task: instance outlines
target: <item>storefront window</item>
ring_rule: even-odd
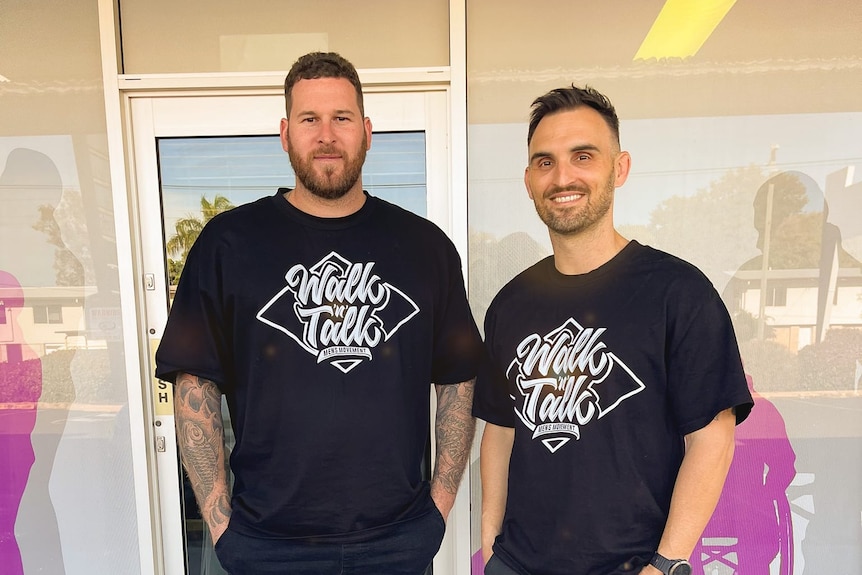
[[[27,573],[140,573],[141,566],[132,467],[132,444],[123,342],[113,205],[107,157],[107,141],[96,1],[69,3],[50,1],[5,3],[0,10],[0,211],[0,307],[4,320],[0,331],[0,572],[12,575]]]
[[[862,15],[851,1],[824,6],[793,2],[768,7],[758,2],[732,2],[692,53],[642,55],[663,4],[629,2],[612,16],[607,6],[553,1],[535,4],[468,0],[468,59],[470,294],[479,322],[496,291],[522,269],[551,253],[548,235],[524,189],[527,122],[531,100],[555,87],[590,85],[609,96],[621,119],[621,145],[633,155],[632,175],[616,193],[614,211],[617,229],[625,236],[682,257],[698,266],[714,284],[732,315],[743,358],[758,404],[750,420],[738,429],[738,459],[753,458],[761,485],[760,495],[734,493],[747,479],[731,476],[723,499],[693,558],[702,573],[780,573],[817,573],[862,566],[859,483],[862,479],[862,397],[859,392],[862,369],[862,214],[862,107],[856,86],[862,84],[862,49],[848,14]],[[743,510],[761,505],[772,513],[746,531],[732,516],[749,517]],[[685,23],[677,32],[692,32]],[[479,549],[476,530],[472,549]]]

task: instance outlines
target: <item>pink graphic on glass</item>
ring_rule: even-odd
[[[4,573],[8,575],[23,575],[23,567],[20,553],[14,530],[19,507],[34,459],[31,436],[36,420],[36,405],[41,393],[42,381],[41,361],[32,354],[24,342],[16,319],[24,303],[23,291],[15,278],[5,271],[0,271],[0,565],[4,566]]]
[[[747,420],[737,427],[735,454],[723,491],[715,511],[691,557],[695,574],[729,573],[749,575],[770,575],[770,563],[779,557],[779,575],[792,574],[793,556],[793,539],[790,507],[786,491],[795,476],[795,454],[787,436],[784,420],[775,406],[753,389],[751,376],[747,376],[749,387],[756,404]]]

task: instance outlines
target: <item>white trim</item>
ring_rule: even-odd
[[[286,72],[215,73],[177,74],[152,74],[118,75],[119,90],[126,92],[146,90],[151,91],[200,90],[251,89],[282,90]],[[410,87],[425,86],[437,84],[447,85],[450,81],[449,67],[431,67],[429,68],[399,68],[358,70],[365,91],[374,91],[380,87],[396,87],[399,91]]]
[[[451,229],[452,238],[461,256],[465,282],[468,274],[468,211],[467,110],[466,22],[466,0],[450,0],[449,12],[450,62],[449,115],[450,165],[450,188],[451,200],[450,205],[452,222]]]
[[[157,566],[157,534],[154,530],[151,483],[152,464],[147,446],[152,444],[151,429],[145,425],[147,409],[141,391],[141,366],[146,364],[141,347],[136,289],[139,283],[135,280],[129,213],[129,196],[127,191],[125,153],[123,142],[123,122],[120,104],[120,92],[117,80],[118,68],[117,24],[114,0],[98,0],[99,28],[106,124],[107,146],[113,204],[124,350],[131,444],[130,445],[135,493],[140,569],[143,574],[163,572]]]
[[[160,227],[146,224],[160,221],[161,215],[158,194],[151,198],[147,190],[158,190],[158,174],[148,170],[136,170],[130,182],[135,209],[134,228],[138,248],[137,259],[140,278],[148,272],[154,275],[154,289],[143,293],[139,302],[140,318],[143,323],[139,330],[147,344],[148,356],[141,368],[146,374],[143,387],[150,411],[147,418],[148,429],[157,428],[148,444],[153,462],[151,470],[151,486],[155,507],[154,520],[158,526],[156,540],[158,560],[163,573],[170,575],[185,574],[185,555],[183,545],[182,507],[176,481],[179,476],[174,418],[172,414],[158,413],[153,404],[156,383],[150,354],[160,340],[167,315],[167,298],[168,288],[163,278],[164,261],[158,256],[160,249],[149,249],[151,245],[162,246],[162,236]],[[129,161],[136,167],[143,165],[157,165],[152,100],[126,98],[129,123],[134,117],[134,130],[126,130],[134,136],[129,146]],[[157,453],[153,448],[156,434],[165,440],[165,450]],[[152,201],[141,201],[145,197]]]
[[[448,98],[446,94],[438,92],[429,92],[424,94],[425,124],[422,128],[426,138],[427,219],[433,221],[451,238],[455,232],[451,215],[452,191],[450,185],[449,169],[451,165],[450,156],[448,115]]]
[[[467,172],[467,121],[466,48],[466,0],[449,0],[450,74],[447,135],[449,148],[448,223],[447,230],[461,257],[465,283],[467,279],[468,267]],[[468,460],[460,488],[447,523],[446,534],[434,562],[434,572],[449,575],[471,575],[471,492],[470,461]]]

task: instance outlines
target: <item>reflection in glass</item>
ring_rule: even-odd
[[[785,423],[779,411],[769,400],[754,389],[751,376],[747,376],[750,391],[757,407],[737,429],[734,457],[719,502],[691,557],[694,573],[738,573],[748,575],[770,575],[773,562],[777,562],[779,575],[791,575],[793,571],[794,538],[791,506],[787,492],[796,475],[795,453],[787,435]]]
[[[725,288],[723,296],[733,318],[748,372],[753,374],[759,390],[847,390],[857,387],[856,370],[857,350],[862,350],[859,303],[850,310],[838,305],[848,293],[862,294],[862,264],[842,247],[840,229],[828,219],[828,208],[821,190],[814,180],[801,172],[782,172],[770,178],[760,186],[754,200],[754,226],[758,233],[757,246],[760,254],[741,264]]]
[[[273,193],[280,187],[294,187],[295,177],[278,136],[163,138],[158,141],[159,164],[162,193],[163,217],[170,284],[176,286],[187,253],[205,223],[218,213]],[[374,133],[362,175],[365,190],[370,194],[401,206],[422,216],[427,215],[426,194],[425,135],[421,132],[398,132],[394,133]]]
[[[8,316],[0,378],[3,390],[0,394],[0,436],[5,444],[1,466],[9,474],[0,484],[2,523],[14,528],[21,514],[21,525],[27,525],[26,514],[41,508],[39,514],[47,520],[37,527],[43,534],[43,552],[37,558],[27,553],[28,539],[34,535],[24,528],[18,545],[14,545],[15,533],[10,530],[0,538],[14,544],[11,548],[6,545],[3,554],[16,574],[37,566],[47,568],[62,561],[58,523],[49,490],[49,483],[59,443],[69,415],[69,407],[76,399],[76,391],[66,368],[75,351],[68,344],[66,331],[76,334],[83,309],[83,275],[78,260],[66,249],[55,214],[62,200],[62,183],[58,169],[49,155],[30,148],[18,147],[9,152],[0,179],[0,200],[3,206],[0,218],[5,256],[1,264],[4,296],[3,314]],[[33,251],[25,256],[9,248],[22,242],[31,245]],[[40,502],[33,507],[34,498]]]
[[[0,482],[4,519],[13,516],[15,538],[24,572],[67,573],[85,569],[90,573],[138,572],[140,563],[135,516],[131,452],[117,272],[110,190],[101,185],[106,155],[98,151],[100,138],[68,136],[0,137],[0,241],[5,291],[15,281],[20,287],[21,305],[5,306],[0,329],[6,339],[0,343],[0,389],[0,435],[18,438],[15,449],[0,454],[0,468],[19,472],[15,479]],[[25,435],[21,417],[32,415],[32,433]],[[81,176],[74,158],[84,158],[89,171]],[[29,474],[21,475],[21,461],[30,457]],[[17,499],[19,505],[6,506]]]
[[[23,291],[16,278],[7,272],[0,270],[0,462],[0,562],[9,575],[23,575],[23,564],[14,529],[19,507],[34,459],[31,436],[36,420],[36,405],[42,388],[42,367],[39,358],[35,357],[23,339],[19,319],[24,303]]]

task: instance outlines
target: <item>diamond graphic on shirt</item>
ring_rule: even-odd
[[[554,453],[560,448],[568,442],[572,438],[566,437],[556,437],[558,438],[543,439],[542,442],[549,450],[552,453]]]
[[[645,389],[645,385],[614,353],[609,351],[601,338],[607,328],[585,328],[571,318],[543,337],[534,333],[524,338],[516,348],[516,358],[508,365],[507,378],[515,381],[520,397],[514,397],[516,414],[524,425],[533,432],[532,439],[539,439],[552,454],[573,439],[580,439],[583,426],[607,415],[627,399]]]
[[[318,363],[326,361],[344,373],[349,372],[364,361],[371,360],[373,348],[390,339],[397,330],[419,312],[419,308],[406,294],[373,273],[374,262],[352,263],[335,252],[331,253],[309,269],[298,263],[285,274],[286,286],[273,297],[256,315],[258,320],[288,335],[309,353],[317,357]]]

